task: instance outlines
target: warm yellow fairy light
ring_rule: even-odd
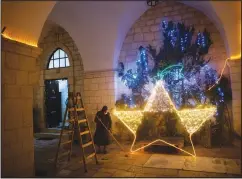
[[[136,132],[138,128],[138,125],[141,124],[141,121],[143,117],[143,115],[142,111],[118,111],[114,110],[113,112],[128,129],[134,136],[134,138],[132,144],[130,148],[130,152],[132,153],[136,152],[153,144],[157,142],[162,142],[175,148],[180,150],[185,153],[194,157],[196,157],[195,153],[195,149],[194,152],[194,154],[191,154],[191,153],[184,150],[176,146],[175,145],[160,139],[155,140],[144,146],[136,149],[133,149],[134,145],[136,141]],[[133,119],[136,122],[132,122]],[[131,114],[131,116],[127,115],[130,114]],[[193,147],[193,144],[191,140],[192,145]],[[136,123],[135,125],[133,124]]]
[[[231,55],[230,60],[237,60],[241,59],[241,54],[239,54],[237,55],[232,56]]]
[[[199,108],[191,109],[187,109],[179,111],[177,109],[177,113],[181,121],[182,125],[184,125],[184,126],[189,134],[191,135],[197,131],[203,124],[205,122],[212,116],[213,116],[216,111],[216,107],[207,107],[209,108],[197,109]]]
[[[211,90],[215,85],[216,87],[216,83],[217,85],[220,80],[221,80],[222,76],[227,64],[227,62],[229,59],[228,57],[225,61],[224,65],[220,74],[220,75],[219,79],[207,90]]]
[[[146,105],[144,109],[144,111],[155,112],[164,112],[172,110],[174,107],[174,105],[169,96],[169,95],[165,89],[162,81],[158,81],[153,90],[150,97],[149,97]]]
[[[142,111],[118,111],[114,110],[114,115],[118,116],[118,118],[124,122],[126,125],[127,123],[129,127],[132,132],[136,132],[138,128],[138,127],[141,123],[142,117],[143,119],[143,115]]]
[[[211,90],[215,85],[216,87],[216,83],[217,85],[218,83],[221,79],[227,64],[228,60],[237,60],[241,59],[241,54],[235,56],[231,56],[231,57],[226,59],[223,67],[221,71],[219,79],[207,90]]]
[[[37,43],[27,40],[25,40],[22,38],[20,38],[14,37],[7,33],[3,33],[2,36],[7,39],[21,43],[25,44],[30,46],[37,47]]]
[[[177,110],[174,105],[163,85],[162,81],[158,81],[156,85],[152,92],[151,96],[150,96],[146,105],[144,111],[118,111],[114,110],[114,115],[116,115],[120,120],[130,131],[134,135],[134,139],[131,146],[130,151],[135,152],[151,145],[154,143],[159,141],[176,148],[196,158],[196,152],[192,140],[192,136],[198,129],[202,127],[202,125],[217,111],[215,106],[204,108],[199,107],[192,109]],[[152,112],[165,111],[169,110],[174,110],[178,115],[181,120],[182,125],[183,125],[189,134],[189,138],[191,142],[194,154],[192,154],[180,148],[175,146],[175,145],[160,139],[155,140],[148,144],[144,146],[134,150],[133,149],[136,139],[136,133],[139,125],[141,124],[143,116],[143,112],[147,112],[148,111]]]

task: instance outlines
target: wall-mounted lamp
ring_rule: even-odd
[[[152,7],[156,6],[159,2],[159,0],[147,0],[147,5]]]

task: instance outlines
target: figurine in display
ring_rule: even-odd
[[[80,92],[77,92],[77,98],[76,96],[77,102],[76,101],[77,108],[81,108],[82,107],[81,100],[81,96]]]
[[[68,107],[71,108],[74,106],[73,99],[73,92],[69,92],[68,99]]]

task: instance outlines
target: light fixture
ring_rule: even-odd
[[[159,2],[159,0],[147,0],[147,5],[153,7],[155,7]]]
[[[240,60],[241,58],[241,54],[239,54],[237,55],[232,56],[231,55],[230,60]]]

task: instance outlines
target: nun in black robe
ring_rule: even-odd
[[[107,129],[110,130],[112,125],[111,117],[109,112],[107,106],[103,106],[102,110],[97,112],[96,116],[95,116],[96,130],[94,136],[94,143],[98,146],[98,150],[97,153],[101,153],[101,146],[103,146],[103,152],[104,154],[107,153],[106,148],[106,146],[110,144],[110,140],[109,133],[107,130]],[[105,126],[105,127],[103,126],[104,124]]]

